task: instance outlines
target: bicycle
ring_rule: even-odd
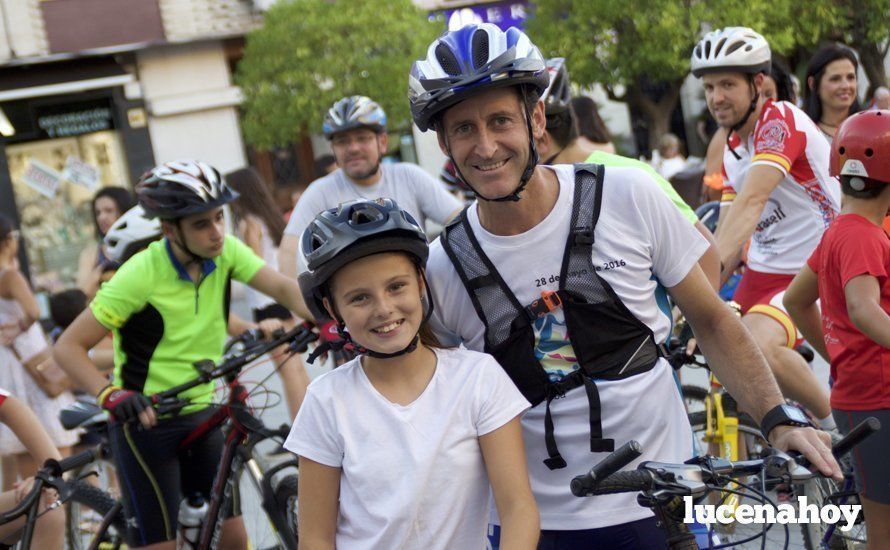
[[[750,484],[745,484],[752,494],[758,495],[760,502],[775,505],[765,494],[769,487],[781,483],[802,483],[822,476],[809,471],[806,459],[796,454],[790,455],[774,449],[763,458],[736,462],[709,456],[698,457],[681,464],[647,461],[640,464],[635,471],[619,471],[643,453],[639,442],[630,441],[598,463],[589,472],[572,478],[570,486],[573,496],[582,497],[629,492],[639,492],[637,499],[639,504],[654,511],[659,527],[665,531],[669,548],[673,550],[698,550],[698,545],[684,520],[687,507],[683,497],[691,497],[697,504],[713,491],[726,491],[728,485],[746,476],[759,476],[760,490]],[[880,429],[880,424],[876,418],[869,418],[831,448],[836,458],[842,457],[866,437]],[[727,548],[763,537],[774,525],[766,524],[760,533],[743,540],[717,545],[712,548]],[[789,532],[787,524],[784,529],[787,548]]]
[[[94,533],[99,530],[101,519],[112,512],[112,517],[121,512],[123,506],[118,502],[119,491],[116,485],[116,473],[107,439],[108,425],[108,415],[90,398],[79,398],[76,402],[60,411],[60,420],[63,427],[68,430],[81,429],[87,434],[94,435],[100,439],[100,443],[94,448],[96,452],[96,460],[73,470],[72,475],[78,478],[93,476],[96,481],[85,484],[84,490],[80,492],[66,504],[66,547],[70,550],[80,550],[88,548],[94,540]],[[125,531],[112,528],[106,531],[98,546],[104,550],[116,550],[124,545]]]
[[[85,499],[101,500],[105,503],[114,502],[112,498],[98,489],[77,478],[66,481],[61,477],[64,473],[77,470],[95,461],[98,455],[98,450],[90,450],[59,460],[49,459],[35,475],[32,488],[13,509],[0,514],[0,525],[8,523],[22,516],[27,516],[20,540],[16,543],[18,547],[26,550],[30,548],[39,513],[39,506],[43,489],[54,488],[59,497],[48,509],[55,509],[70,500]],[[103,518],[103,527],[107,529],[112,527],[123,532],[124,526],[123,517],[119,515],[110,515]]]
[[[258,443],[267,439],[284,437],[287,433],[287,426],[274,430],[268,428],[250,410],[248,400],[251,392],[238,380],[243,368],[279,346],[286,345],[290,353],[302,353],[318,336],[305,326],[299,326],[286,332],[280,333],[265,341],[260,341],[255,331],[250,331],[235,341],[237,347],[235,355],[227,355],[217,364],[211,361],[198,361],[194,366],[198,375],[194,380],[148,397],[159,414],[177,414],[193,402],[180,398],[179,394],[199,385],[219,379],[224,380],[228,391],[228,398],[208,420],[192,432],[181,444],[181,450],[215,429],[223,429],[226,434],[225,444],[211,492],[208,508],[198,539],[198,549],[216,548],[221,527],[230,499],[241,500],[240,473],[247,472],[251,484],[245,484],[258,492],[259,507],[253,507],[254,512],[265,512],[265,527],[270,529],[280,548],[297,548],[297,502],[298,482],[295,473],[279,479],[278,475],[288,468],[298,468],[295,458],[264,469],[263,459],[254,452]],[[248,536],[257,537],[263,533],[251,533],[248,528]],[[240,503],[232,501],[237,510]]]

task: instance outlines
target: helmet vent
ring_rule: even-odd
[[[845,147],[841,146],[842,147],[839,147],[838,151],[840,155],[844,155],[846,151],[845,152]]]
[[[696,57],[700,58],[702,57],[701,46],[699,43],[695,48],[694,53]]]
[[[718,42],[716,47],[714,51],[715,56],[719,55],[721,50],[725,44],[727,39],[723,38]]]
[[[736,41],[728,47],[724,55],[729,55],[736,51],[744,45],[744,41]],[[750,50],[750,45],[749,48]]]
[[[872,148],[869,148],[865,149],[865,156],[868,157],[872,157],[874,153],[873,149]]]
[[[704,45],[705,53],[705,58],[710,57],[711,47],[711,43],[710,41],[706,41]]]
[[[445,44],[440,43],[435,50],[436,59],[443,70],[448,74],[452,76],[458,76],[461,72],[459,63],[454,54]]]
[[[472,40],[473,64],[475,69],[477,69],[483,66],[488,62],[489,54],[489,40],[488,35],[485,31],[477,30],[474,34]]]

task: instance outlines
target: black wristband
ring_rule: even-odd
[[[808,427],[812,426],[809,420],[806,416],[799,408],[784,403],[775,407],[766,413],[761,422],[761,431],[764,437],[768,439],[772,430],[781,425],[797,427]]]

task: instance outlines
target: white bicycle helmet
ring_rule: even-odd
[[[135,188],[137,200],[148,216],[172,220],[209,211],[228,203],[238,198],[238,193],[228,187],[217,170],[204,162],[192,160],[166,162],[154,168],[142,176]]]
[[[769,71],[771,63],[771,52],[768,42],[758,33],[747,27],[729,27],[708,32],[694,48],[691,58],[691,70],[694,76],[699,78],[704,74],[712,72],[739,72],[753,74]]]
[[[161,238],[162,234],[160,219],[148,217],[142,207],[137,205],[126,212],[114,222],[104,237],[104,242],[106,250],[106,257],[113,262],[121,264],[152,242]]]

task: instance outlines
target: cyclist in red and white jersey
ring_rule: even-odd
[[[820,425],[827,429],[834,427],[827,394],[801,356],[793,350],[802,338],[781,303],[784,291],[818,243],[823,233],[841,208],[839,182],[828,173],[829,146],[817,127],[805,113],[789,102],[766,99],[761,93],[764,77],[770,68],[771,56],[769,45],[763,37],[749,28],[732,27],[707,33],[694,49],[691,62],[693,74],[703,80],[708,108],[718,123],[729,131],[723,162],[725,186],[717,236],[722,265],[722,279],[726,280],[740,264],[744,244],[750,240],[746,271],[733,298],[742,306],[743,320],[766,357],[784,394],[802,404],[820,419]]]

